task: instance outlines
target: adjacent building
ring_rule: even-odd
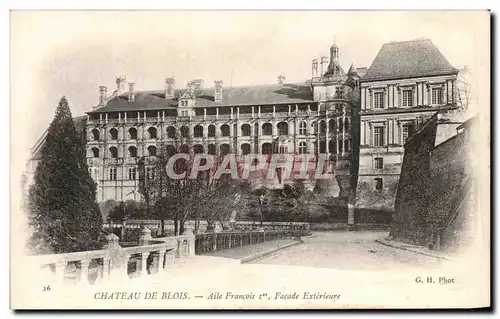
[[[439,110],[456,109],[457,92],[456,83],[458,70],[452,66],[434,44],[428,38],[409,41],[385,43],[382,47],[366,73],[361,79],[361,89],[359,175],[357,189],[356,207],[392,211],[394,210],[394,202],[403,160],[405,142],[415,132],[416,126],[432,116]]]

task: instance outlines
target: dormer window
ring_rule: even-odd
[[[181,100],[180,103],[181,106],[188,106],[188,101],[186,100]]]

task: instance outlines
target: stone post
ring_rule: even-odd
[[[140,236],[138,245],[141,246],[148,245],[150,241],[154,240],[153,239],[151,235],[151,230],[145,226],[144,226],[142,230],[141,231],[141,236]]]
[[[149,256],[150,251],[145,251],[147,252],[142,252],[141,257],[141,268],[140,272],[141,276],[143,275],[147,275],[147,259]]]
[[[157,272],[160,272],[164,270],[164,267],[163,267],[165,260],[165,256],[166,250],[163,249],[158,252],[158,263]]]
[[[186,255],[189,256],[194,256],[195,254],[195,244],[196,236],[195,236],[191,227],[187,227],[185,230],[184,234],[187,236],[187,244]]]
[[[122,281],[124,277],[128,275],[127,271],[128,269],[128,263],[130,255],[124,251],[122,247],[119,244],[119,237],[114,234],[110,234],[106,237],[107,243],[104,248],[108,250],[109,256],[109,271],[110,279],[113,280]],[[104,273],[106,273],[106,269],[104,269]]]
[[[355,229],[354,211],[354,206],[350,203],[348,203],[348,226],[347,230],[351,231]]]
[[[79,277],[76,279],[81,283],[87,284],[88,282],[89,268],[90,260],[81,260],[80,263],[80,268]]]

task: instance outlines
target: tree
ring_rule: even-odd
[[[43,252],[64,253],[97,249],[101,249],[103,242],[102,226],[103,220],[96,199],[96,186],[90,175],[86,159],[85,147],[75,129],[67,99],[63,97],[60,101],[53,120],[50,126],[43,146],[41,150],[41,158],[34,175],[34,182],[29,191],[29,223],[33,230],[33,234],[30,240],[31,247],[37,253]]]

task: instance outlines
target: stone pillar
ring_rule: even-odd
[[[400,102],[400,88],[396,86],[396,91],[394,102],[394,106],[395,108],[399,108]]]
[[[99,279],[100,281],[104,281],[109,280],[110,262],[110,258],[108,257],[104,257],[102,260],[102,267],[100,267]]]
[[[142,230],[141,231],[141,235],[139,239],[139,246],[141,246],[148,245],[150,241],[154,240],[153,239],[151,235],[151,230],[148,228],[144,226]]]
[[[364,88],[361,88],[361,109],[364,110],[366,109],[366,88],[362,87]]]
[[[360,131],[361,129],[360,136],[360,144],[362,145],[366,145],[365,127],[366,123],[365,121],[361,121]]]
[[[187,236],[187,256],[194,256],[195,254],[195,236],[191,227],[186,227],[184,234]]]
[[[78,281],[81,283],[87,284],[88,283],[88,279],[89,271],[90,260],[81,260],[80,263],[80,269]]]
[[[141,276],[147,274],[147,259],[149,256],[150,252],[148,251],[144,252],[142,252],[141,257]]]
[[[165,259],[166,250],[164,249],[163,249],[159,251],[158,260],[158,267],[157,272],[159,272],[163,271],[166,267],[164,269],[164,264],[166,260]]]

